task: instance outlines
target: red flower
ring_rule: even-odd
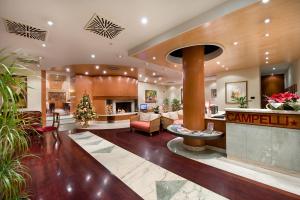
[[[296,94],[288,92],[283,93],[273,94],[271,97],[267,97],[267,100],[270,102],[283,103],[292,102],[296,102],[299,98],[300,100],[300,96]]]

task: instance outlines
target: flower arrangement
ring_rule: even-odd
[[[274,94],[270,97],[266,97],[268,102],[267,107],[268,108],[274,110],[296,110],[296,111],[300,110],[300,96],[296,94],[288,92],[284,92],[286,93],[282,93]]]

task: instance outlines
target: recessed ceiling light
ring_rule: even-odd
[[[40,67],[40,65],[38,64],[35,66]]]
[[[154,72],[151,74],[154,76],[156,76],[156,73]]]
[[[177,66],[175,63],[174,65],[175,69]]]
[[[129,69],[132,71],[134,71],[134,68]]]
[[[269,57],[264,58],[267,60],[269,60]]]
[[[95,68],[98,69],[99,69],[99,65],[96,65]]]
[[[127,72],[124,72],[124,75],[127,75]]]
[[[69,72],[70,72],[70,68],[66,68],[66,71]]]
[[[154,79],[154,83],[157,83],[156,79],[155,81]]]
[[[145,77],[144,82],[147,82],[148,79],[146,78]]]
[[[148,23],[148,18],[146,17],[142,17],[141,19],[141,23],[145,25]]]
[[[275,66],[274,68],[273,66],[273,70],[276,70]]]
[[[270,18],[266,18],[264,21],[265,24],[271,23],[269,22],[271,21]]]
[[[264,62],[267,64],[270,62],[266,61]]]
[[[155,55],[154,57],[152,57],[153,60],[157,60],[156,59]]]
[[[44,58],[41,56],[39,56],[39,60],[42,60]]]
[[[95,58],[95,54],[91,54],[91,58]]]
[[[270,0],[262,0],[262,3],[266,4],[269,3]]]
[[[159,77],[158,80],[162,80],[162,77]]]
[[[122,55],[118,55],[118,58],[122,58],[123,56]]]
[[[46,47],[46,44],[44,43],[43,42],[42,47]]]
[[[220,62],[218,61],[217,60],[216,64],[220,65]]]
[[[228,71],[230,69],[228,67],[224,70]]]
[[[223,68],[226,66],[224,65],[220,66]]]
[[[103,69],[103,74],[106,74],[108,72],[104,70]]]
[[[140,79],[142,76],[142,74],[139,74]]]
[[[265,55],[269,55],[269,52],[267,51],[266,50]]]
[[[265,33],[265,37],[269,37],[271,35],[269,33]]]
[[[90,73],[86,72],[85,71],[85,75],[88,75]]]
[[[49,26],[53,26],[54,23],[52,21],[48,21],[47,23]]]
[[[238,43],[237,41],[233,43],[235,46],[239,44]]]

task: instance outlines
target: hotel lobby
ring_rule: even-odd
[[[93,0],[89,1],[71,0],[58,1],[16,0],[0,0],[0,157],[0,199],[28,199],[47,200],[76,199],[133,200],[137,199],[156,200],[292,200],[300,198],[300,0],[109,0]]]

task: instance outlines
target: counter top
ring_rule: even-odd
[[[262,109],[255,109],[245,108],[247,109],[243,108],[225,108],[225,111],[236,112],[242,112],[255,113],[259,113],[276,114],[285,114],[300,115],[300,111],[294,111],[282,110],[278,110]]]
[[[225,115],[225,113],[225,111],[220,111],[216,114],[211,114],[210,116],[206,114],[205,117],[205,119],[214,120],[222,121],[226,121],[226,120],[225,116],[223,117],[225,118],[214,118],[214,116],[223,115]]]

